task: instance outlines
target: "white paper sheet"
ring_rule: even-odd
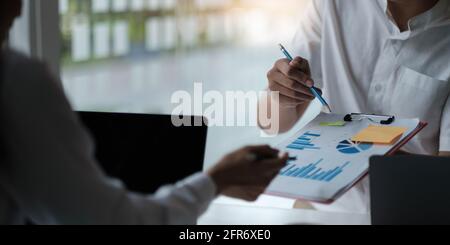
[[[287,152],[292,156],[298,157],[296,161],[289,162],[287,166],[283,168],[278,177],[272,182],[267,191],[268,193],[283,196],[314,201],[326,202],[332,199],[343,190],[352,185],[367,172],[369,165],[369,158],[374,155],[384,155],[395,146],[389,145],[356,144],[348,140],[363,129],[374,123],[368,120],[347,123],[345,127],[325,127],[318,125],[322,122],[332,122],[343,120],[344,115],[333,115],[321,114],[306,127],[278,146],[280,150]],[[418,119],[397,119],[391,126],[399,126],[408,128],[407,132],[403,135],[399,142],[413,132],[418,126],[420,122]]]

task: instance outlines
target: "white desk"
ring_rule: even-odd
[[[246,206],[225,204],[213,203],[209,209],[198,221],[198,225],[278,225],[301,224],[328,225],[370,225],[370,216],[363,214],[335,213],[310,210],[271,208]]]
[[[250,203],[221,197],[213,203],[208,212],[199,219],[199,224],[224,225],[247,225],[251,224],[260,225],[278,225],[298,223],[328,224],[332,225],[339,224],[361,224],[366,225],[370,224],[370,216],[362,214],[340,213],[318,211],[291,209],[294,204],[294,200],[264,195],[262,195],[256,203]],[[211,127],[209,130],[205,158],[205,169],[209,168],[226,154],[242,146],[260,144],[268,144],[275,145],[289,137],[295,132],[301,129],[319,113],[322,105],[316,100],[303,117],[290,132],[276,137],[262,137],[260,129],[256,127]]]

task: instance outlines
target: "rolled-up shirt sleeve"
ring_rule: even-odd
[[[197,174],[170,186],[163,187],[153,195],[147,196],[128,192],[119,181],[111,179],[103,174],[95,160],[93,143],[67,101],[59,82],[50,75],[45,66],[37,62],[30,64],[28,62],[13,64],[8,68],[15,77],[6,79],[1,91],[2,123],[2,133],[9,159],[3,164],[1,174],[1,183],[25,216],[40,224],[195,224],[198,216],[205,212],[209,204],[215,197],[216,188],[214,182],[204,173]]]
[[[443,111],[440,134],[440,144],[439,148],[440,152],[450,152],[450,95]]]

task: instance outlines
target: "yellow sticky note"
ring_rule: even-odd
[[[406,132],[407,128],[402,127],[384,126],[379,126],[371,125],[360,132],[350,140],[357,142],[369,143],[380,144],[393,144]]]

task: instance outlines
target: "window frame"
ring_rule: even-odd
[[[60,74],[60,49],[61,45],[59,25],[59,0],[23,0],[23,5],[22,16],[17,19],[11,31],[9,41],[9,46],[29,56],[43,61],[47,63],[53,73],[59,76]]]

